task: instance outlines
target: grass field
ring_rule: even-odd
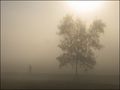
[[[79,80],[75,80],[75,79],[74,75],[67,74],[63,75],[65,74],[35,74],[21,73],[17,74],[13,73],[8,73],[3,75],[2,74],[1,83],[2,89],[105,89],[109,90],[107,89],[118,90],[119,88],[119,78],[118,76],[114,76],[106,75],[105,76],[101,75],[79,75]]]

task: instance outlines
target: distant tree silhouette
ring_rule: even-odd
[[[66,15],[63,19],[58,27],[59,29],[59,33],[57,34],[61,36],[61,41],[59,45],[58,45],[61,49],[63,52],[64,53],[57,57],[60,63],[60,67],[64,66],[68,64],[75,66],[75,71],[76,77],[78,74],[78,64],[79,64],[81,69],[86,70],[91,69],[95,66],[96,62],[94,52],[94,50],[98,50],[102,48],[102,45],[100,44],[100,40],[99,40],[101,32],[102,33],[104,33],[104,29],[105,25],[101,20],[96,20],[88,27],[90,28],[86,28],[86,26],[79,18],[75,19],[70,15]]]

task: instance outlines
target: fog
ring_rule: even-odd
[[[72,10],[67,1],[13,1],[1,1],[1,72],[4,73],[12,72],[13,73],[29,73],[29,65],[33,66],[32,67],[32,73],[34,74],[38,73],[40,74],[45,73],[49,75],[50,74],[62,74],[64,75],[69,74],[73,74],[74,76],[75,71],[70,65],[66,66],[62,68],[59,68],[59,63],[56,57],[60,55],[63,51],[57,46],[60,42],[60,38],[58,34],[57,34],[59,31],[58,26],[63,17],[68,14],[71,14],[80,17],[88,26],[93,20],[97,19],[101,19],[106,25],[104,34],[102,34],[100,39],[101,43],[104,47],[100,51],[96,51],[95,53],[96,59],[96,63],[95,67],[87,72],[81,71],[79,68],[79,74],[82,75],[119,75],[119,1],[103,1],[103,5],[97,10],[93,12],[85,13],[79,12],[79,13]],[[116,82],[118,81],[114,80],[112,80]]]
[[[1,1],[1,60],[2,88],[12,88],[10,89],[21,88],[27,89],[44,88],[63,88],[61,89],[69,88],[74,89],[79,88],[87,88],[91,89],[96,88],[118,89],[119,83],[119,26],[119,1],[101,1],[102,3],[98,9],[94,7],[94,11],[87,12],[87,10],[85,13],[82,7],[79,11],[77,4],[73,7],[69,1]],[[106,25],[104,30],[104,34],[101,35],[100,39],[100,43],[104,46],[101,50],[95,51],[96,63],[95,68],[91,69],[86,72],[78,68],[79,79],[74,81],[75,69],[68,65],[59,69],[59,64],[60,64],[56,58],[63,52],[58,46],[60,43],[60,36],[58,35],[59,29],[58,27],[60,23],[64,16],[69,14],[75,17],[79,17],[88,27],[93,21],[97,19],[101,19]],[[78,11],[75,10],[76,7]],[[88,8],[89,6],[84,7]]]

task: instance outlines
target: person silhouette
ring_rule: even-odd
[[[29,67],[29,71],[31,74],[32,70],[32,65],[30,63]]]

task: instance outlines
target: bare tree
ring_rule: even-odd
[[[75,19],[71,16],[70,15],[66,15],[61,22],[58,28],[59,28],[59,33],[58,33],[61,37],[61,41],[59,45],[58,45],[61,49],[63,52],[64,53],[57,57],[60,63],[60,67],[64,66],[68,64],[75,66],[75,71],[76,77],[78,74],[78,64],[79,64],[81,69],[86,70],[91,69],[95,66],[96,62],[94,52],[95,50],[99,50],[103,47],[102,46],[100,43],[100,34],[103,33],[104,33],[104,29],[105,25],[101,20],[96,20],[88,27],[90,28],[86,28],[86,26],[79,18]]]

